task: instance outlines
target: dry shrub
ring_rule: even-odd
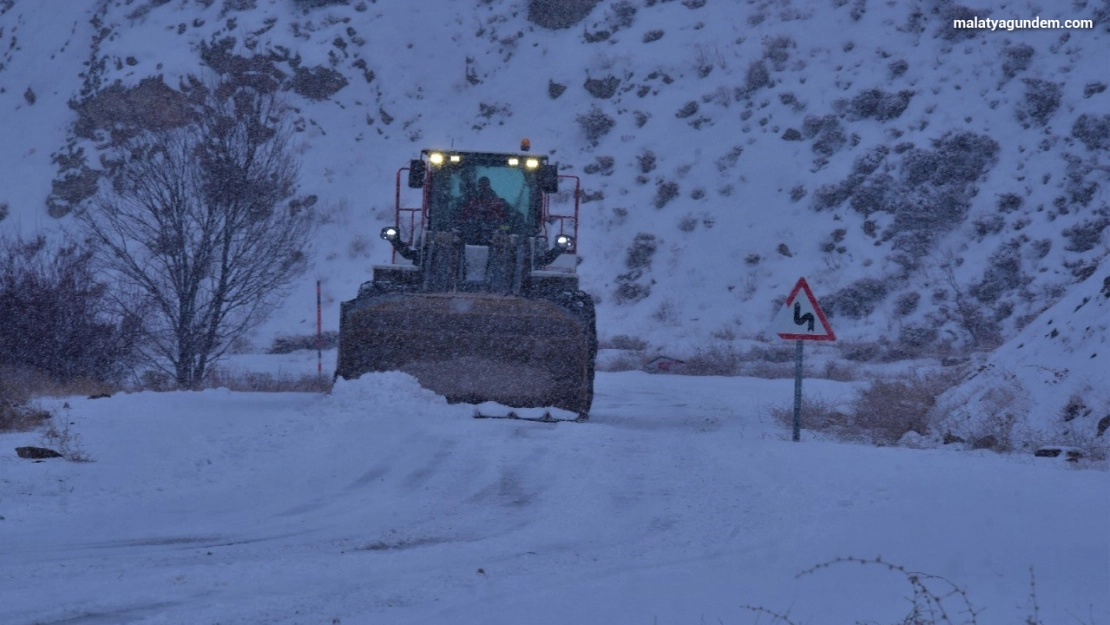
[[[795,345],[779,341],[769,346],[756,346],[749,350],[746,360],[760,360],[775,363],[793,363],[796,357]]]
[[[683,372],[688,375],[707,376],[733,376],[738,374],[741,358],[733,346],[726,344],[711,346],[707,348],[700,348],[690,357],[685,362]]]
[[[113,394],[121,389],[118,385],[102,380],[98,380],[84,376],[77,376],[61,381],[40,370],[23,366],[0,366],[0,398],[8,388],[8,392],[15,391],[26,400],[35,397],[47,396],[54,397],[64,397],[76,395],[90,395]]]
[[[881,345],[876,342],[866,342],[838,341],[838,348],[843,358],[851,361],[862,362],[867,362],[876,360],[882,351]]]
[[[854,365],[841,363],[831,360],[826,362],[822,372],[818,375],[813,377],[820,377],[831,380],[845,382],[859,380],[859,368]]]
[[[42,438],[42,446],[53,450],[61,454],[64,459],[73,462],[92,462],[93,460],[84,449],[81,444],[79,435],[71,431],[68,414],[62,420],[61,428],[57,427],[56,420],[51,421],[49,426]]]
[[[334,382],[330,376],[313,374],[294,374],[283,372],[276,373],[262,372],[237,372],[214,368],[206,375],[204,388],[226,388],[232,391],[259,392],[330,392]]]
[[[319,336],[312,334],[279,336],[274,338],[271,346],[267,352],[269,354],[287,354],[300,350],[335,349],[338,345],[338,331],[329,330],[322,332]]]
[[[851,426],[850,416],[844,413],[837,405],[823,398],[803,395],[801,407],[801,427],[806,430],[830,433],[842,438],[848,438],[847,434]],[[768,410],[770,417],[788,429],[793,429],[793,401],[789,403],[771,406]]]
[[[746,376],[767,379],[777,379],[794,377],[795,373],[795,368],[793,364],[776,362],[760,361],[756,361],[746,365],[742,368],[741,373]]]
[[[598,362],[596,367],[598,371],[612,372],[631,371],[635,371],[642,370],[645,366],[645,356],[640,352],[630,351],[619,354],[614,357],[608,358]]]
[[[757,353],[754,350],[748,354],[749,358],[745,358],[745,363],[740,366],[739,375],[769,379],[791,378],[795,376],[795,363],[778,360],[748,359]],[[840,381],[854,381],[859,379],[859,368],[853,364],[830,360],[819,366],[804,363],[803,378],[819,378]]]
[[[7,432],[16,432],[33,430],[51,417],[50,413],[26,404],[10,403],[0,399],[0,433]]]
[[[901,375],[874,380],[870,386],[860,391],[853,404],[854,419],[853,428],[868,435],[877,444],[894,444],[910,431],[925,435],[927,431],[927,414],[936,402],[936,397],[952,386],[958,379],[953,372],[919,374],[914,371]]]
[[[644,351],[648,346],[647,342],[641,338],[623,334],[613,336],[609,341],[603,341],[600,346],[603,349],[614,349],[636,351]]]
[[[647,362],[646,351],[648,347],[648,342],[639,337],[623,334],[617,334],[608,339],[604,339],[599,342],[599,348],[606,350],[620,350],[618,354],[608,355],[598,360],[596,366],[598,371],[613,372],[643,370]]]
[[[64,396],[78,394],[84,394],[87,389],[94,389],[89,394],[105,392],[95,383],[84,384],[79,391],[74,387],[74,383],[61,385],[42,373],[30,369],[7,366],[0,366],[0,432],[27,431],[34,429],[52,417],[51,413],[36,407],[29,401],[34,397],[42,395]]]

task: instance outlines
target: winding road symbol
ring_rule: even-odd
[[[808,312],[803,315],[801,312],[801,306],[800,302],[795,301],[793,308],[793,321],[795,325],[803,325],[808,323],[807,332],[814,332],[814,326],[815,318],[813,314]]]

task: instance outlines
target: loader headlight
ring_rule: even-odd
[[[519,159],[514,157],[510,157],[507,162],[509,166],[515,167],[519,165]]]
[[[444,161],[444,154],[435,152],[430,154],[429,155],[429,161],[434,165],[441,165]]]
[[[397,241],[399,238],[399,231],[396,227],[389,226],[382,228],[381,234],[381,238],[391,242]]]
[[[564,251],[569,249],[573,247],[574,241],[573,237],[565,234],[561,234],[556,236],[554,242],[556,247]]]
[[[525,162],[525,167],[528,169],[535,169],[539,167],[539,160],[534,158],[528,158]]]
[[[458,163],[462,160],[461,159],[460,155],[454,154],[453,154],[449,156],[449,161],[452,163]]]
[[[571,249],[574,244],[574,238],[566,234],[560,234],[555,236],[553,241],[554,245],[543,253],[537,256],[535,260],[535,264],[542,267],[550,265]]]

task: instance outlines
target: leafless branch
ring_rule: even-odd
[[[115,301],[142,322],[148,354],[168,362],[179,387],[196,388],[210,366],[223,355],[233,341],[267,317],[284,295],[287,287],[305,268],[314,221],[310,212],[292,200],[299,172],[290,143],[292,132],[277,96],[224,82],[208,85],[190,123],[176,129],[144,130],[120,144],[113,156],[112,182],[78,218],[96,247],[101,265],[117,277],[120,295]]]

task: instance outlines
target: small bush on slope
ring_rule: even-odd
[[[1071,132],[1072,136],[1078,139],[1090,150],[1110,150],[1110,113],[1099,116],[1083,114],[1074,123]]]
[[[599,108],[594,105],[588,113],[580,115],[576,118],[587,139],[592,145],[597,146],[601,138],[611,131],[615,124],[615,120],[606,114]]]
[[[1061,90],[1059,84],[1039,79],[1023,79],[1026,86],[1025,99],[1019,103],[1016,112],[1018,120],[1028,125],[1027,119],[1039,125],[1044,126],[1053,113],[1058,109],[1061,99]]]
[[[334,380],[328,375],[256,372],[235,372],[214,367],[209,372],[204,381],[203,388],[225,388],[232,391],[253,392],[330,392]]]

